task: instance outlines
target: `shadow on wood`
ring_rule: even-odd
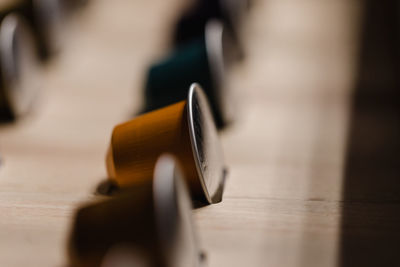
[[[400,6],[397,0],[389,1],[379,1],[369,0],[365,3],[357,77],[352,102],[343,188],[343,201],[341,226],[339,266],[400,266],[400,259],[398,255],[400,244],[400,127],[399,61]]]

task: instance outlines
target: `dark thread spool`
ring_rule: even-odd
[[[186,187],[183,181],[182,173],[175,159],[169,155],[162,155],[153,168],[152,179],[138,187],[133,187],[123,193],[111,198],[81,207],[76,214],[68,244],[70,266],[100,266],[109,253],[120,247],[124,247],[126,252],[130,253],[133,257],[137,256],[149,265],[145,266],[173,266],[182,267],[191,266],[196,267],[200,266],[201,259],[194,227],[191,216],[191,206]]]
[[[173,46],[178,47],[193,40],[200,38],[203,35],[206,24],[211,20],[220,20],[224,25],[232,43],[235,48],[236,57],[240,59],[244,58],[244,54],[240,31],[241,25],[245,14],[248,9],[249,4],[249,0],[197,0],[178,20],[176,23],[173,35]]]
[[[14,14],[9,14],[1,20],[0,27],[0,119],[3,121],[11,121],[26,114],[32,108],[40,87],[41,78],[40,69],[40,63],[36,51],[32,35],[29,28],[25,23],[23,18]]]
[[[16,13],[25,18],[31,27],[33,31],[38,53],[43,61],[48,60],[53,55],[59,51],[62,44],[62,24],[64,23],[65,15],[65,5],[63,0],[56,0],[52,1],[44,0],[17,0],[11,2],[2,9],[0,11],[0,18],[3,18],[11,13]]]

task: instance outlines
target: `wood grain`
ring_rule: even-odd
[[[207,254],[210,267],[235,266],[338,266],[341,210],[345,207],[355,207],[341,201],[351,94],[355,77],[357,40],[359,24],[360,5],[359,1],[337,0],[333,1],[307,0],[297,1],[283,0],[255,1],[244,31],[247,58],[244,64],[236,67],[230,75],[231,87],[237,96],[237,122],[221,134],[225,155],[230,168],[223,202],[195,210],[194,213],[203,247]],[[44,70],[46,81],[38,107],[33,114],[15,124],[2,125],[0,129],[0,150],[2,158],[0,173],[0,266],[63,266],[66,262],[66,243],[73,213],[78,204],[95,198],[94,191],[99,182],[106,177],[104,159],[113,126],[128,119],[140,108],[146,68],[150,63],[166,53],[173,20],[182,9],[183,1],[175,0],[130,1],[126,0],[111,1],[96,0],[71,23],[64,52]]]

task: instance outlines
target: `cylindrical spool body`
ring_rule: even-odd
[[[182,101],[173,105],[140,116],[135,119],[119,125],[114,128],[109,152],[107,158],[108,173],[111,180],[115,182],[118,186],[123,187],[145,183],[152,178],[155,163],[160,154],[165,153],[172,153],[177,157],[181,164],[192,194],[196,196],[202,196],[201,187],[192,152],[187,121],[187,108],[186,101]]]
[[[202,0],[194,2],[196,3],[180,17],[176,24],[174,33],[173,34],[173,42],[176,47],[201,36],[205,26],[210,20],[215,19],[221,20],[224,24],[235,43],[237,49],[242,51],[239,29],[245,13],[247,9],[246,7],[249,1],[246,0]]]
[[[13,0],[10,4],[4,5],[4,9],[0,9],[0,17],[4,17],[13,12],[18,13],[28,21],[33,30],[37,48],[37,50],[43,60],[49,59],[51,55],[59,51],[64,39],[63,35],[65,19],[65,10],[63,2],[65,0]]]
[[[213,91],[214,93],[213,74],[210,69],[205,38],[200,38],[183,46],[176,50],[168,57],[152,65],[149,70],[145,90],[146,101],[145,106],[145,112],[163,107],[182,100],[186,99],[187,95],[187,88],[194,82],[200,83],[208,96],[211,100]]]
[[[149,69],[145,90],[145,104],[144,111],[150,111],[176,102],[185,99],[187,94],[187,88],[194,82],[199,83],[202,87],[208,98],[217,127],[221,128],[232,122],[232,115],[231,108],[225,103],[233,104],[231,94],[225,78],[226,71],[228,66],[231,61],[231,57],[226,54],[229,52],[229,45],[227,45],[226,36],[222,22],[215,20],[211,20],[206,25],[203,36],[186,44],[175,51],[170,56],[154,65]]]
[[[198,84],[193,84],[190,88],[187,100],[143,115],[137,118],[115,127],[112,136],[111,142],[106,161],[109,176],[118,186],[123,187],[142,183],[150,179],[156,158],[162,153],[166,152],[174,154],[181,163],[193,198],[213,203],[221,201],[225,178],[225,166],[223,161],[222,150],[207,98]]]
[[[82,266],[88,267],[100,266],[103,259],[108,260],[108,254],[112,254],[111,257],[118,257],[118,248],[122,248],[123,254],[142,259],[148,264],[144,266],[181,267],[196,267],[200,266],[199,248],[197,242],[196,234],[191,215],[191,206],[181,170],[176,161],[171,155],[162,155],[157,161],[154,173],[153,179],[140,186],[132,187],[125,193],[112,198],[82,207],[77,211],[69,242],[70,265],[75,267]]]
[[[76,214],[74,224],[71,233],[68,247],[70,266],[79,267],[100,266],[103,257],[114,245],[131,243],[140,244],[141,253],[147,253],[147,251],[156,251],[156,247],[155,224],[151,184],[147,184],[136,188],[137,190],[103,201],[81,207]]]
[[[39,63],[32,35],[29,28],[21,17],[15,14],[9,14],[1,21],[0,32],[0,71],[1,75],[0,80],[0,114],[2,120],[12,120],[19,116],[26,114],[32,107],[40,88],[41,76]]]

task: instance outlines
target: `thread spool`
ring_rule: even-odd
[[[225,26],[227,31],[231,38],[231,40],[234,44],[236,51],[240,59],[244,57],[241,38],[241,26],[244,16],[250,5],[249,0],[197,0],[194,5],[189,8],[177,21],[173,35],[173,42],[174,46],[179,46],[202,36],[204,31],[205,25],[211,20],[220,20]]]
[[[82,8],[84,8],[89,5],[90,1],[91,0],[63,0],[63,5],[64,5],[66,9],[69,14],[73,13]]]
[[[63,2],[65,0],[16,0],[11,3],[11,2],[4,6],[4,8],[0,10],[0,17],[2,18],[6,16],[10,13],[16,13],[25,18],[32,28],[39,55],[40,55],[42,60],[47,60],[52,55],[59,51],[63,42],[63,31],[65,16],[65,10]]]
[[[107,154],[106,160],[109,177],[117,186],[122,188],[145,183],[151,176],[157,157],[164,152],[174,154],[181,164],[192,195],[194,199],[211,203],[222,201],[222,193],[226,174],[223,161],[221,148],[215,126],[206,97],[198,84],[192,84],[186,100],[145,114],[125,123],[116,126],[113,130],[110,147]]]
[[[224,28],[221,22],[213,20],[208,23],[203,37],[177,49],[171,56],[160,62],[151,66],[148,73],[147,82],[145,88],[145,104],[144,113],[185,99],[187,94],[187,88],[194,82],[199,83],[204,90],[209,100],[217,127],[221,128],[230,123],[233,119],[234,115],[233,100],[227,82],[226,75],[229,59],[226,53],[226,44],[224,36]]]
[[[22,18],[14,14],[9,14],[1,20],[0,31],[0,114],[1,120],[9,121],[26,114],[32,107],[39,91],[41,76],[39,62],[31,32]]]
[[[63,34],[65,27],[66,12],[64,0],[29,0],[33,2],[33,6],[34,18],[33,22],[35,26],[34,27],[39,38],[39,46],[41,55],[45,59],[58,52],[61,50],[65,38]]]
[[[77,211],[69,242],[69,252],[70,266],[100,266],[103,260],[110,261],[110,257],[122,256],[121,261],[132,259],[146,264],[145,266],[166,266],[186,267],[190,266],[198,267],[202,264],[197,239],[191,216],[191,207],[186,186],[183,181],[181,170],[172,156],[163,154],[157,161],[154,171],[154,178],[139,187],[130,188],[130,191],[112,198],[82,207]]]

